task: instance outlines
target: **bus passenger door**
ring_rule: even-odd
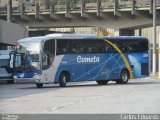
[[[42,58],[42,74],[43,82],[45,83],[49,83],[54,81],[54,69],[53,65],[55,54],[55,41],[54,39],[50,39],[50,40],[45,41],[43,51],[41,54],[42,55],[41,60]]]

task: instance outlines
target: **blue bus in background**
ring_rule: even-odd
[[[68,34],[52,34],[40,37],[35,37],[27,38],[19,40],[14,61],[14,79],[17,81],[26,81],[30,83],[35,83],[38,88],[43,87],[43,84],[53,83],[57,84],[58,82],[61,87],[65,87],[67,82],[90,81],[96,81],[99,85],[104,85],[108,83],[108,81],[116,81],[116,83],[127,84],[129,79],[136,78],[145,77],[149,75],[148,68],[149,64],[148,53],[148,42],[147,38],[143,37],[97,37],[96,35]]]

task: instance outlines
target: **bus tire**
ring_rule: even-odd
[[[95,82],[99,85],[105,85],[109,82],[106,80],[98,80]]]
[[[43,83],[38,83],[36,84],[37,88],[42,88],[43,87]]]
[[[69,81],[70,77],[69,73],[65,72],[62,72],[60,75],[59,79],[59,83],[60,87],[66,87],[66,83]]]
[[[7,83],[10,84],[14,84],[15,83],[14,80],[8,80]]]
[[[120,80],[116,81],[117,84],[127,84],[129,79],[129,72],[126,70],[122,70],[120,76]]]

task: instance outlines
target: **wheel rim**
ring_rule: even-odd
[[[123,73],[122,75],[122,79],[123,81],[127,81],[128,80],[128,76],[127,73]]]

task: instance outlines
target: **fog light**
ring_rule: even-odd
[[[37,75],[39,74],[35,75],[32,77],[36,79],[41,79],[41,75]]]
[[[17,76],[13,76],[13,79],[17,79]]]

